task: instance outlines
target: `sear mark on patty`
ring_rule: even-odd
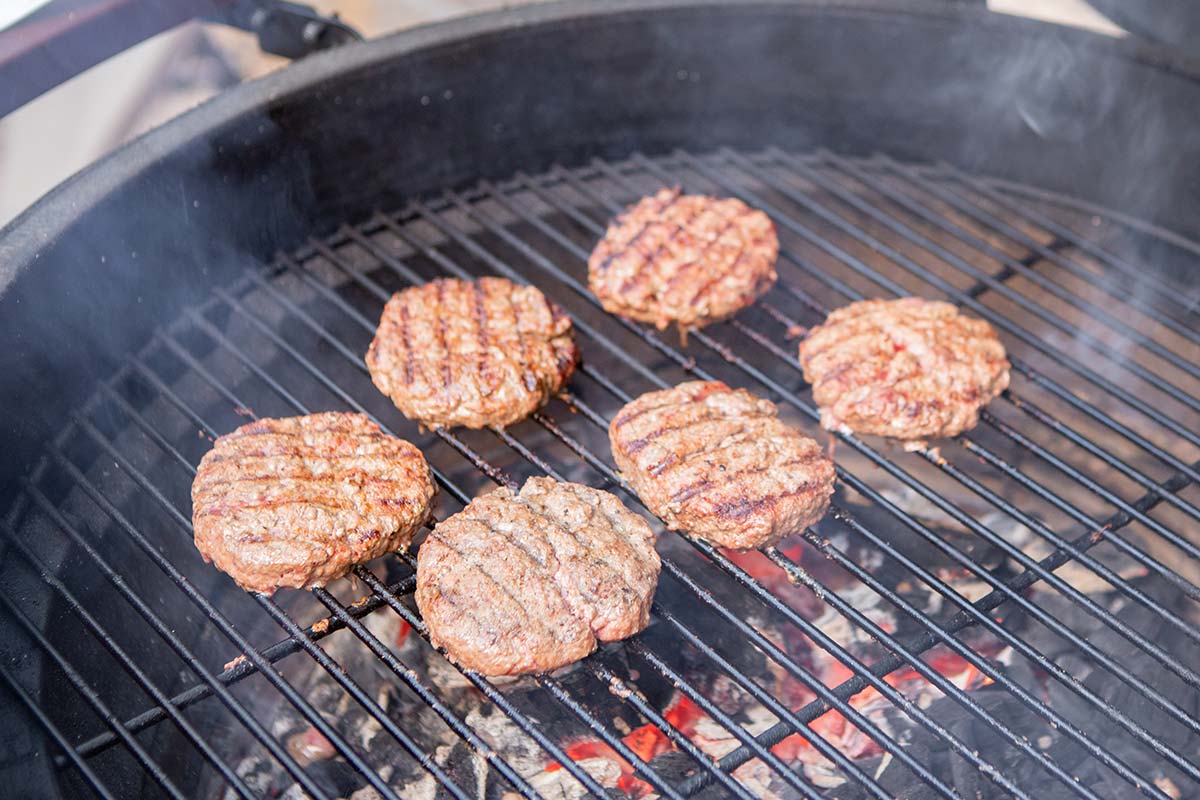
[[[441,522],[419,550],[416,601],[434,642],[462,667],[495,676],[550,671],[586,657],[599,643],[631,637],[646,627],[660,566],[650,525],[608,492],[548,478],[530,478],[518,493],[504,486],[471,502],[465,509]]]
[[[765,213],[750,208],[738,199],[681,194],[680,189],[663,189],[629,207],[611,223],[589,258],[589,287],[607,311],[634,320],[651,323],[661,329],[674,322],[684,331],[732,316],[771,288],[777,278],[774,268],[779,246],[774,226]]]
[[[908,440],[955,436],[977,425],[980,409],[1009,386],[1009,367],[1004,346],[989,323],[963,315],[950,303],[913,298],[859,301],[832,312],[821,326],[812,329],[799,346],[799,358],[821,412],[822,426],[833,431],[845,427],[859,434],[873,434]]]
[[[364,415],[330,412],[301,417],[257,420],[219,438],[200,462],[192,487],[194,541],[203,558],[231,576],[244,589],[268,594],[281,587],[305,588],[324,585],[346,574],[352,567],[408,545],[415,531],[429,518],[436,487],[424,457],[412,443],[386,435]]]
[[[569,316],[533,286],[520,286],[503,278],[485,277],[475,281],[440,279],[396,293],[387,303],[365,359],[374,384],[408,417],[431,427],[503,427],[524,419],[562,389],[579,360]]]
[[[735,390],[718,381],[695,381],[640,396],[622,408],[609,425],[610,442],[616,464],[649,509],[673,529],[727,548],[746,549],[766,547],[818,521],[825,514],[834,488],[834,465],[819,444],[779,420],[776,405],[745,390]]]

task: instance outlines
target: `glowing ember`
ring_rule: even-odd
[[[287,740],[286,745],[288,752],[302,766],[306,766],[316,761],[327,760],[335,756],[336,752],[329,740],[314,728],[310,726],[304,730],[294,735]]]
[[[865,735],[839,712],[832,709],[814,720],[810,727],[851,759],[866,758],[881,754],[882,750],[876,742]],[[926,663],[960,689],[972,690],[995,682],[964,659],[954,654],[936,653]],[[913,668],[906,667],[884,677],[884,681],[912,700],[925,692],[941,693]],[[820,757],[807,739],[794,733],[774,746],[771,752],[787,761],[802,760],[807,762]],[[876,688],[870,686],[849,698],[850,706],[866,715],[872,707],[890,704]],[[823,661],[827,668],[821,678],[826,687],[833,688],[851,677],[855,674],[840,662],[830,658]],[[794,709],[802,707],[817,696],[795,679],[789,678],[794,684],[788,693]]]
[[[412,629],[412,628],[405,620],[400,620],[399,623],[394,643],[397,648],[402,647],[405,643]]]
[[[789,580],[789,576],[761,552],[723,551],[725,556],[804,618],[818,621],[830,611],[823,600],[807,588]],[[856,674],[797,629],[788,628],[780,632],[766,630],[762,632],[809,670],[810,674],[827,688],[835,688]],[[679,695],[663,716],[704,753],[717,759],[739,744],[687,699]],[[849,758],[857,760],[882,755],[882,747],[839,712],[832,709],[809,723],[812,731]],[[630,764],[602,741],[584,740],[565,747],[567,755],[577,763],[602,758],[620,766],[615,786],[629,797],[640,798],[652,793],[652,786],[636,777]],[[993,681],[959,655],[935,649],[923,656],[927,664],[957,687],[968,691],[988,685]],[[663,731],[649,723],[623,737],[624,744],[644,762],[677,749]],[[886,683],[921,707],[942,693],[913,668],[904,667],[883,678]],[[819,770],[831,766],[804,735],[792,734],[770,748],[774,754],[786,762],[803,764]],[[774,664],[775,696],[795,711],[804,707],[818,697],[806,684]],[[877,689],[869,686],[848,699],[849,706],[874,722],[882,723],[884,712],[896,706]],[[823,558],[817,557],[806,563],[802,560],[816,552],[803,543],[783,542],[778,550],[805,570],[827,569]],[[746,730],[755,736],[775,721],[769,714]],[[847,585],[845,576],[822,576],[822,583]],[[563,768],[556,762],[546,768],[550,773]],[[889,629],[895,626],[882,619],[878,622]],[[843,642],[853,653],[854,645]]]
[[[565,747],[566,754],[575,762],[596,758],[607,758],[620,764],[621,772],[616,787],[631,797],[639,798],[651,792],[652,787],[634,775],[632,766],[607,744],[597,740],[584,740]],[[675,749],[674,745],[663,731],[653,724],[646,724],[634,730],[622,738],[622,742],[643,762],[648,762],[656,756]],[[704,715],[692,701],[680,695],[675,703],[663,714],[664,719],[689,739],[693,735],[696,722]],[[561,764],[554,762],[545,768],[549,773],[562,768]]]

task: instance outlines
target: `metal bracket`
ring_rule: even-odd
[[[1200,5],[1188,0],[1141,0],[1137,3],[1126,0],[1085,0],[1091,7],[1120,27],[1141,38],[1157,43],[1163,43],[1176,47],[1186,55],[1194,56],[1200,48]]]
[[[254,33],[263,51],[295,60],[320,50],[324,50],[364,38],[359,32],[333,15],[325,17],[309,6],[278,0],[238,0],[209,19]]]
[[[274,0],[162,0],[153,3],[142,0],[54,0],[0,33],[0,117],[103,60],[157,34],[197,17],[255,32],[264,51],[293,59],[363,38],[355,29],[333,16],[327,17],[304,5]]]

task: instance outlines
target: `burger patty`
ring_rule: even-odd
[[[433,427],[504,427],[528,416],[561,390],[579,361],[571,321],[561,308],[547,300],[538,289],[493,276],[471,282],[452,279],[440,279],[396,293],[388,302],[365,359],[374,383],[408,417]]]
[[[799,358],[821,412],[822,426],[832,430],[845,427],[855,432],[910,440],[954,436],[975,426],[981,408],[1009,385],[1009,368],[1005,348],[989,323],[962,315],[951,303],[913,298],[859,301],[831,313],[822,325],[813,329],[799,346]]]
[[[439,523],[419,551],[415,599],[427,625],[431,640],[463,667],[494,676],[549,671],[577,661],[596,649],[598,643],[624,639],[646,628],[660,567],[650,526],[609,493],[578,484],[531,477],[518,493],[506,487],[474,499],[464,510]]]
[[[835,468],[820,445],[779,420],[777,406],[742,389],[735,390],[718,381],[697,381],[642,395],[620,409],[608,429],[615,463],[649,509],[671,528],[727,548],[746,549],[766,547],[818,521],[825,513],[834,490]]]
[[[245,589],[268,594],[281,587],[319,587],[346,574],[352,567],[408,545],[414,533],[429,517],[436,487],[424,457],[414,444],[386,435],[364,415],[332,412],[285,419],[261,419],[218,438],[200,463],[192,487],[194,542],[206,562],[212,562]]]
[[[630,319],[652,323],[661,329],[673,322],[685,331],[731,316],[770,289],[777,277],[774,267],[779,249],[774,225],[764,212],[751,209],[738,199],[681,194],[680,189],[665,189],[630,206],[609,227],[589,258],[589,287],[607,311]]]

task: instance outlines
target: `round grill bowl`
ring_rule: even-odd
[[[376,314],[371,293],[396,289],[342,250],[355,244],[342,227],[375,241],[378,211],[401,227],[412,222],[411,200],[427,201],[438,214],[454,205],[443,190],[493,213],[488,186],[553,226],[612,213],[602,200],[628,192],[601,168],[612,168],[642,191],[677,178],[707,189],[787,198],[752,175],[789,167],[792,191],[827,203],[829,195],[802,175],[838,164],[873,177],[924,164],[911,178],[939,186],[945,175],[988,175],[990,190],[1069,227],[1104,206],[1106,220],[1125,229],[1122,255],[1176,281],[1197,254],[1185,238],[1199,236],[1200,140],[1192,134],[1200,101],[1200,73],[1191,62],[1143,46],[938,3],[841,4],[663,2],[567,3],[525,8],[417,30],[311,57],[265,79],[238,87],[121,149],[66,183],[0,233],[0,488],[14,524],[28,505],[20,480],[107,380],[162,331],[184,318],[183,343],[207,323],[227,332],[236,314],[212,317],[213,302],[227,291],[254,311],[247,275],[279,262],[285,296],[299,303],[289,261],[341,268],[319,248],[330,247],[371,279],[350,302],[362,315]],[[168,694],[194,682],[155,657],[161,641],[127,613],[107,611],[102,576],[81,580],[90,555],[68,541],[53,553],[39,552],[106,629],[120,631],[121,644]],[[0,588],[73,664],[89,664],[99,647],[46,585],[17,569]],[[202,566],[174,530],[153,541],[219,608],[238,607],[234,621],[265,646],[279,630],[214,571]],[[71,696],[50,713],[62,729],[95,732],[57,669],[42,671],[43,657],[9,652],[17,678],[39,700]],[[214,777],[174,728],[165,725],[138,738],[180,784]],[[66,481],[39,483],[49,507],[60,507],[83,539],[103,552],[123,534],[109,521],[72,516],[77,489]],[[101,778],[129,796],[161,792],[133,760],[112,750],[92,761]],[[214,631],[196,610],[164,611],[182,641],[212,662]],[[183,604],[173,584],[149,568],[129,573],[129,585],[152,604]],[[122,507],[148,535],[172,521],[143,493],[128,488]],[[143,695],[123,676],[103,685],[104,700],[122,719],[146,707]],[[174,367],[156,373],[187,401],[201,391],[197,370]],[[67,457],[92,476],[108,468],[104,448],[68,446]],[[202,425],[189,430],[154,428],[189,456],[206,448]],[[517,246],[476,221],[465,238],[502,253]],[[499,227],[520,240],[538,225],[499,207]],[[527,179],[560,197],[563,209],[548,208],[522,188]],[[161,451],[136,467],[146,475],[177,466]],[[464,259],[479,256],[443,230],[441,242]],[[294,596],[283,607],[311,617],[315,602]],[[148,415],[146,400],[114,383],[116,394]],[[612,194],[590,199],[562,176]],[[99,430],[120,448],[127,425]],[[584,223],[571,240],[583,249],[593,234]],[[382,416],[387,401],[352,393]],[[524,275],[558,287],[557,279],[533,270]],[[296,413],[283,402],[255,413]],[[29,781],[50,782],[49,773],[30,773]],[[344,363],[345,381],[362,380]],[[488,483],[476,472],[470,490]]]

